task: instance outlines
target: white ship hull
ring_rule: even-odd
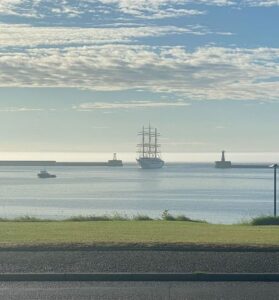
[[[163,167],[164,165],[164,161],[159,158],[139,158],[137,160],[139,164],[142,169],[159,169]]]

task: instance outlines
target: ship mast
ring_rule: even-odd
[[[145,129],[143,125],[142,138],[142,156],[145,157]]]
[[[143,126],[142,131],[141,131],[137,134],[140,135],[142,138],[141,143],[136,146],[140,149],[138,149],[138,153],[144,158],[145,157],[147,157],[148,152],[147,154],[146,147],[148,146],[146,142],[146,135],[149,133],[145,130],[147,129]]]
[[[160,150],[161,145],[157,143],[160,136],[160,132],[159,134],[157,128],[153,127],[152,128],[150,122],[148,126],[143,126],[141,131],[137,134],[140,136],[140,144],[137,145],[138,149],[139,156],[137,159],[138,164],[139,164],[142,169],[159,169],[163,167],[165,162],[161,159]]]
[[[151,155],[151,144],[152,140],[151,139],[152,136],[151,131],[151,126],[149,122],[149,129],[148,134],[149,138],[148,151],[148,156],[150,159]]]
[[[158,146],[157,144],[158,140],[157,128],[155,128],[155,158],[157,158]]]
[[[152,128],[150,123],[148,127],[142,127],[142,131],[141,131],[137,134],[141,136],[141,142],[138,146],[138,152],[142,158],[156,158],[158,157],[160,152],[159,150],[160,146],[158,143],[158,138],[160,135],[158,132],[157,128]]]

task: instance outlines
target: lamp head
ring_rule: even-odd
[[[273,164],[268,167],[272,168],[277,168],[278,166],[278,164]]]

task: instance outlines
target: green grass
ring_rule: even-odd
[[[13,222],[0,222],[0,246],[11,245],[29,245],[52,244],[56,245],[69,244],[75,244],[98,245],[102,244],[115,245],[135,244],[149,246],[149,245],[168,244],[172,245],[191,244],[238,245],[249,246],[253,245],[264,246],[279,246],[279,226],[273,226],[226,225],[219,225],[182,221],[171,222],[165,221],[147,221],[143,222],[133,221],[100,221],[96,222],[92,221],[75,222],[71,221],[55,222]]]

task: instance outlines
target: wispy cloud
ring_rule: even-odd
[[[127,43],[141,38],[150,37],[157,37],[169,35],[186,34],[193,34],[197,35],[210,34],[207,28],[200,26],[189,26],[184,28],[173,26],[147,26],[111,28],[79,28],[57,27],[34,27],[27,25],[9,25],[0,23],[0,48],[11,47],[9,48],[20,47],[40,47],[44,46],[48,47],[61,46],[86,46],[102,44],[121,43]]]
[[[43,111],[43,109],[39,108],[22,107],[7,107],[1,108],[0,106],[0,112],[6,112],[4,113],[11,112],[34,112]]]
[[[92,18],[108,18],[115,19],[127,16],[137,19],[153,19],[174,18],[184,16],[196,16],[206,13],[204,6],[220,6],[245,7],[249,6],[266,7],[279,6],[278,0],[189,0],[112,0],[81,0],[79,1],[73,0],[0,0],[0,15],[8,15],[36,19],[55,18],[58,23],[60,18],[72,19],[74,18],[79,19],[86,15],[87,22]],[[197,5],[202,5],[203,9],[196,9]],[[192,6],[195,5],[195,10]]]
[[[8,15],[36,19],[55,18],[58,23],[60,18],[79,19],[86,15],[87,22],[92,19],[87,17],[90,16],[96,18],[108,18],[115,19],[127,16],[137,19],[156,19],[196,16],[206,13],[205,6],[217,6],[248,7],[246,6],[270,7],[279,5],[278,0],[192,0],[130,0],[81,0],[79,1],[73,0],[0,0],[0,15]],[[197,9],[197,5],[204,6],[201,9]]]
[[[96,16],[102,16],[115,15],[115,13],[132,16],[136,18],[145,18],[153,19],[174,17],[181,16],[192,16],[202,14],[205,12],[196,9],[177,7],[177,5],[189,4],[187,0],[183,1],[165,0],[140,0],[136,1],[124,0],[82,0],[78,1],[72,0],[21,0],[1,0],[0,9],[0,14],[9,15],[15,15],[23,17],[40,18],[44,18],[51,14],[54,16],[62,16],[72,18],[79,18],[83,15],[90,14]]]
[[[230,0],[155,0],[140,0],[136,1],[132,0],[100,0],[101,3],[108,5],[108,4],[113,5],[121,12],[127,15],[131,15],[135,17],[142,18],[163,18],[185,16],[190,16],[203,14],[206,12],[203,10],[191,9],[190,7],[194,4],[202,4],[220,6],[225,6],[235,4],[235,2]]]
[[[279,1],[277,0],[245,0],[244,3],[250,6],[261,7],[266,7],[279,6]]]
[[[193,16],[202,15],[206,14],[206,11],[196,10],[191,9],[173,8],[165,8],[167,9],[162,9],[158,10],[154,9],[155,10],[149,10],[149,13],[141,14],[138,15],[139,18],[150,19],[160,19],[171,18],[175,18],[183,16]]]
[[[24,17],[29,18],[34,18],[39,17],[35,8],[38,3],[39,5],[40,0],[1,0],[0,3],[0,15],[11,15]]]
[[[244,100],[248,99],[269,100],[278,101],[279,80],[277,80],[279,64],[278,60],[279,48],[263,48],[247,49],[212,47],[202,47],[190,52],[182,47],[160,47],[121,45],[104,45],[102,46],[81,47],[58,49],[28,49],[23,52],[15,52],[3,53],[0,57],[0,86],[4,87],[71,87],[101,91],[116,91],[134,89],[140,89],[146,91],[172,93],[187,99],[199,99],[203,100],[218,99],[222,100],[227,99]]]
[[[143,101],[131,101],[129,102],[99,102],[85,103],[81,104],[78,106],[73,106],[73,109],[79,111],[85,111],[102,110],[123,109],[129,109],[148,108],[152,108],[173,107],[183,107],[191,105],[189,103],[181,102],[165,102]]]

